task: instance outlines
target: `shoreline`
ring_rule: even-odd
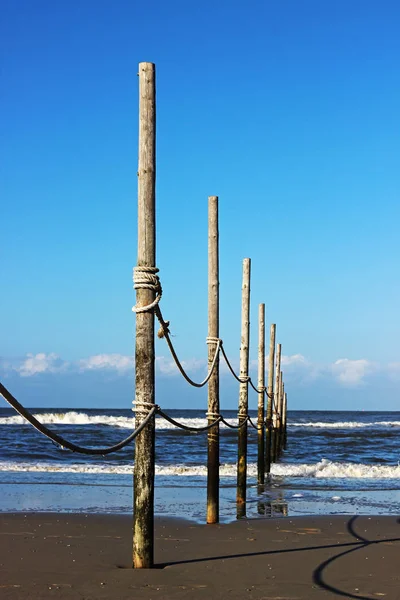
[[[157,568],[149,570],[131,570],[132,536],[132,517],[124,515],[33,513],[0,513],[0,591],[2,599],[39,598],[54,597],[85,600],[138,598],[146,600],[226,598],[259,600],[284,599],[315,599],[331,597],[398,599],[400,582],[398,563],[400,547],[400,516],[304,516],[273,519],[245,519],[222,525],[200,525],[187,519],[155,518],[155,559]]]
[[[131,515],[133,500],[132,482],[130,476],[123,484],[120,478],[111,477],[108,485],[96,476],[85,475],[74,479],[67,478],[63,481],[58,478],[48,476],[47,481],[38,481],[30,474],[13,474],[14,480],[0,480],[0,513],[26,512],[71,514],[76,513]],[[261,489],[255,485],[249,485],[247,489],[247,501],[246,505],[247,517],[263,519],[317,515],[331,515],[335,514],[348,515],[398,515],[400,506],[400,490],[345,490],[338,488],[324,489],[289,488],[267,485]],[[205,522],[206,512],[206,486],[177,485],[165,480],[155,487],[155,515],[164,518],[185,518],[201,524]],[[220,523],[228,523],[236,520],[236,486],[220,486]]]

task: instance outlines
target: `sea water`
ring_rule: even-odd
[[[246,512],[248,518],[306,514],[395,514],[400,512],[400,476],[399,453],[400,412],[288,411],[287,447],[279,462],[272,465],[270,476],[263,487],[257,486],[257,432],[248,427],[248,486]],[[87,456],[64,450],[41,435],[11,409],[0,408],[0,484],[1,488],[0,511],[116,512],[127,513],[132,511],[133,444],[108,456]],[[184,432],[157,416],[156,421],[156,514],[183,517],[204,521],[206,497],[207,434]],[[134,416],[130,410],[56,409],[38,409],[32,411],[40,421],[67,439],[83,446],[106,447],[117,443],[134,429]],[[236,519],[235,499],[237,444],[237,432],[222,425],[220,431],[220,497],[221,521]],[[189,410],[171,410],[167,413],[183,424],[197,427],[206,425],[205,411]],[[236,411],[225,411],[224,415],[232,425],[237,422]]]

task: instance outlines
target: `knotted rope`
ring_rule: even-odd
[[[134,306],[131,310],[136,313],[151,312],[158,304],[162,296],[162,286],[158,275],[159,269],[155,267],[136,266],[133,270],[133,276],[134,288],[135,290],[142,289],[148,289],[154,291],[156,294],[154,301],[147,305],[142,307]]]

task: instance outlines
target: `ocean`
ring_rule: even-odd
[[[271,476],[263,487],[257,486],[256,477],[257,445],[256,432],[249,426],[248,457],[248,499],[246,507],[247,518],[261,518],[315,514],[400,514],[400,475],[399,452],[400,412],[288,411],[288,434],[287,447],[280,461],[272,465]],[[2,442],[0,450],[0,511],[33,511],[107,513],[130,513],[132,509],[133,444],[114,454],[101,457],[80,455],[60,448],[37,432],[10,408],[0,408],[0,434]],[[157,515],[186,518],[204,523],[206,499],[206,463],[207,433],[186,433],[158,417],[156,421],[156,478],[155,509]],[[127,436],[134,426],[134,416],[130,410],[58,409],[31,409],[38,419],[69,440],[84,446],[110,446]],[[236,519],[235,493],[236,479],[237,432],[221,425],[220,445],[220,506],[221,522]],[[203,410],[168,410],[169,415],[187,425],[199,426],[207,424]],[[234,424],[237,420],[235,411],[225,411],[224,416]],[[255,410],[249,415],[256,420]]]

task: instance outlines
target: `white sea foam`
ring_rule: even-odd
[[[44,413],[34,414],[35,418],[43,424],[50,425],[104,425],[133,430],[135,427],[135,416],[127,417],[121,416],[91,415],[81,412],[70,411],[65,413]],[[177,417],[176,420],[186,426],[193,427],[203,427],[207,425],[207,418],[181,418]],[[0,425],[22,425],[27,423],[23,417],[17,415],[10,417],[4,417],[0,418]],[[156,426],[158,430],[164,430],[177,429],[174,425],[160,417],[156,417]],[[228,423],[233,425],[237,424],[237,419],[226,419]],[[226,427],[223,423],[220,427]]]
[[[326,459],[314,464],[273,464],[271,468],[272,475],[276,477],[322,478],[377,479],[400,479],[400,464],[395,466],[366,464],[331,462]],[[132,465],[91,464],[45,463],[38,463],[5,461],[0,463],[0,471],[4,472],[65,473],[112,474],[132,475]],[[156,465],[156,475],[167,476],[205,477],[207,473],[207,467],[203,465]],[[224,464],[220,466],[220,477],[236,477],[236,464]],[[257,473],[257,463],[252,463],[248,465],[248,475],[254,477]]]
[[[74,425],[88,425],[99,424],[131,429],[134,428],[134,416],[130,417],[124,417],[101,415],[90,415],[83,412],[69,411],[65,413],[44,413],[34,414],[35,418],[44,424],[49,425],[53,424]],[[19,425],[26,424],[26,420],[22,417],[18,415],[10,417],[4,417],[0,418],[0,425]]]
[[[54,412],[34,414],[34,416],[42,423],[48,425],[54,424],[57,425],[103,425],[126,429],[134,429],[134,415],[130,416],[119,416],[88,414],[84,412],[70,411],[63,413]],[[335,422],[308,422],[304,423],[296,422],[288,422],[288,427],[301,428],[342,429],[377,428],[400,427],[400,421],[378,421],[370,422],[348,421],[339,421]],[[199,417],[187,418],[175,418],[184,425],[194,427],[202,427],[207,425],[207,419]],[[18,415],[7,417],[0,417],[0,425],[21,425],[26,424],[25,419]],[[157,416],[156,425],[158,430],[165,430],[174,429],[175,426],[161,418]],[[231,418],[226,420],[232,425],[237,424],[237,418]],[[220,427],[226,427],[222,423]]]
[[[331,429],[345,429],[368,428],[377,428],[396,427],[400,427],[400,421],[385,421],[363,422],[342,422],[317,422],[295,423],[288,423],[288,427],[316,428]]]

